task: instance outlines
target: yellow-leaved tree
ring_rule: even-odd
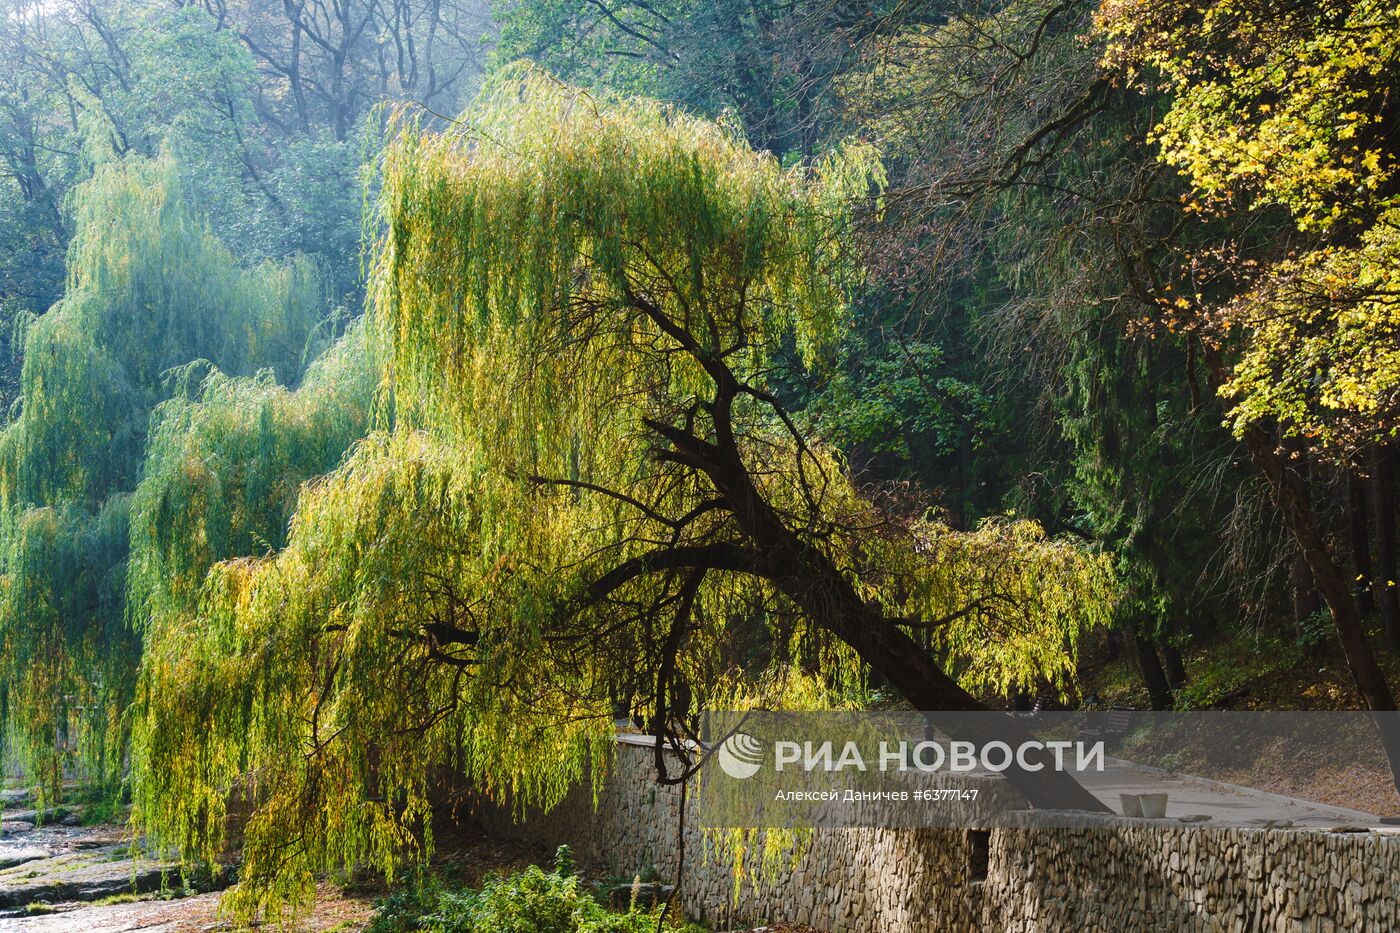
[[[1397,85],[1400,80],[1400,8],[1383,0],[1323,0],[1287,4],[1242,0],[1209,4],[1104,0],[1097,23],[1108,44],[1104,62],[1119,79],[1168,94],[1170,104],[1154,133],[1163,160],[1181,171],[1194,188],[1186,209],[1222,222],[1232,233],[1194,255],[1177,276],[1183,287],[1163,299],[1164,310],[1200,333],[1219,393],[1231,402],[1229,422],[1267,478],[1310,573],[1327,604],[1360,695],[1372,710],[1395,710],[1395,698],[1369,647],[1350,578],[1332,552],[1309,500],[1306,462],[1316,458],[1374,474],[1381,503],[1376,512],[1392,534],[1389,545],[1383,529],[1379,601],[1391,647],[1400,647],[1400,602],[1395,591],[1391,447],[1400,425],[1400,211]],[[1385,734],[1392,770],[1400,781],[1400,735]]]

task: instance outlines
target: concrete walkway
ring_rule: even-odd
[[[1168,793],[1167,819],[1175,821],[1194,816],[1208,816],[1205,826],[1270,826],[1284,828],[1283,820],[1293,827],[1311,829],[1368,828],[1378,832],[1400,833],[1400,826],[1382,825],[1378,816],[1361,811],[1284,796],[1189,775],[1175,774],[1109,756],[1104,772],[1085,772],[1079,776],[1082,784],[1116,813],[1124,812],[1119,794]]]

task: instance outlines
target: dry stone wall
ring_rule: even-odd
[[[688,914],[721,930],[761,922],[803,922],[834,933],[942,933],[949,931],[1387,931],[1400,928],[1400,837],[1367,833],[1191,826],[1086,816],[1077,828],[1022,827],[989,829],[817,830],[794,865],[758,879],[746,876],[736,891],[734,865],[726,850],[706,841],[696,822],[693,797],[687,804],[685,872],[678,898]],[[595,810],[591,793],[582,788],[549,814],[533,814],[519,825],[500,813],[482,816],[493,830],[551,845],[568,842],[580,858],[621,878],[669,881],[675,877],[681,796],[679,788],[655,784],[650,749],[623,743]]]

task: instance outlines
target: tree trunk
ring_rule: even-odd
[[[1178,649],[1168,641],[1161,641],[1160,648],[1167,682],[1173,690],[1181,689],[1187,683],[1187,676],[1182,655]]]
[[[766,549],[774,563],[774,584],[812,619],[855,650],[870,667],[885,678],[915,709],[922,711],[979,711],[987,708],[948,676],[914,640],[880,611],[861,600],[844,577],[823,556],[811,550]],[[1004,775],[1035,807],[1045,809],[1073,809],[1107,812],[1107,808],[1069,775],[1054,769],[1049,755],[1027,757],[1044,768],[1036,773],[1009,768]],[[1009,715],[996,729],[1010,741],[1026,741],[1034,737]],[[793,574],[778,569],[785,566],[799,571]]]
[[[1293,592],[1293,618],[1301,627],[1311,615],[1321,610],[1322,604],[1307,557],[1300,550],[1296,553],[1290,568],[1290,580]]]
[[[974,527],[971,518],[970,488],[973,482],[973,462],[972,428],[970,424],[964,424],[961,430],[959,461],[960,492],[959,507],[959,529],[970,530]]]
[[[1170,710],[1173,705],[1171,690],[1165,673],[1152,642],[1135,630],[1132,636],[1137,655],[1140,670],[1149,695],[1151,708],[1156,711]]]
[[[1400,651],[1400,589],[1398,585],[1396,563],[1395,465],[1393,449],[1387,445],[1375,451],[1372,456],[1372,472],[1373,494],[1371,498],[1377,534],[1377,559],[1373,577],[1373,584],[1387,645],[1393,651]]]
[[[1309,656],[1318,657],[1325,653],[1323,642],[1306,640],[1308,631],[1309,621],[1313,615],[1321,610],[1321,601],[1315,585],[1311,570],[1305,557],[1299,550],[1295,555],[1290,567],[1289,578],[1292,589],[1293,616],[1297,630],[1304,641],[1304,648]]]
[[[1309,622],[1312,616],[1322,609],[1321,598],[1317,591],[1310,564],[1300,548],[1295,555],[1290,568],[1290,581],[1293,592],[1293,616],[1299,636],[1309,654],[1320,656],[1323,652],[1323,646],[1310,640]],[[1289,475],[1297,478],[1298,493],[1301,497],[1303,507],[1311,513],[1311,493],[1310,486],[1311,470],[1305,445],[1298,438],[1282,437],[1278,449],[1283,457],[1283,467]]]
[[[1365,616],[1375,609],[1375,601],[1371,590],[1373,571],[1370,544],[1370,524],[1368,516],[1368,498],[1365,481],[1353,470],[1348,472],[1348,500],[1349,524],[1354,566],[1356,570],[1354,586],[1359,611]]]
[[[725,402],[715,403],[718,443],[714,445],[681,431],[656,426],[679,451],[707,474],[725,500],[738,525],[763,557],[763,575],[811,620],[851,647],[872,670],[886,679],[914,709],[921,711],[979,711],[988,709],[947,675],[904,629],[884,615],[883,611],[863,599],[828,556],[789,529],[754,485],[729,434]],[[1041,765],[1041,770],[1025,770],[1015,763],[1003,776],[1037,808],[1112,812],[1068,773],[1056,770],[1048,749],[1044,755],[1026,755],[1028,763]],[[997,724],[997,733],[1008,742],[1032,741],[1035,737],[1012,716]],[[953,729],[972,732],[955,738],[982,739],[971,724],[958,724],[954,717]]]
[[[1168,684],[1174,690],[1179,690],[1186,685],[1188,678],[1182,654],[1174,642],[1187,628],[1185,603],[1179,599],[1172,599],[1168,606],[1168,611],[1163,632],[1158,644]]]
[[[1105,635],[1105,659],[1111,661],[1117,660],[1121,656],[1123,648],[1123,643],[1121,633],[1115,628],[1109,628]]]
[[[1346,575],[1327,550],[1325,540],[1315,522],[1301,477],[1289,467],[1271,436],[1256,426],[1245,430],[1243,439],[1253,462],[1262,470],[1273,491],[1276,502],[1312,574],[1318,590],[1327,604],[1348,666],[1363,702],[1374,712],[1390,712],[1396,709],[1393,695],[1367,643],[1362,619],[1352,598]],[[1377,716],[1376,721],[1395,785],[1400,791],[1400,729],[1388,726],[1396,717]]]
[[[1332,616],[1340,644],[1359,693],[1369,709],[1377,711],[1395,710],[1393,695],[1367,643],[1363,623],[1352,598],[1347,575],[1332,557],[1310,507],[1306,488],[1300,475],[1285,462],[1284,457],[1269,435],[1256,426],[1246,430],[1244,439],[1252,460],[1261,468],[1269,482],[1277,505],[1297,544],[1301,556]]]
[[[1242,439],[1252,462],[1262,472],[1272,491],[1275,502],[1312,573],[1318,588],[1329,607],[1348,667],[1363,701],[1372,712],[1385,713],[1396,710],[1393,695],[1367,644],[1362,619],[1346,584],[1345,576],[1327,550],[1325,540],[1317,526],[1308,501],[1306,485],[1298,474],[1289,468],[1280,449],[1269,434],[1255,424],[1245,429]],[[1395,787],[1400,791],[1400,726],[1393,725],[1398,716],[1374,716]],[[1207,348],[1207,358],[1213,387],[1218,389],[1225,381],[1227,369],[1218,349]]]

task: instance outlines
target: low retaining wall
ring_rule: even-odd
[[[1387,930],[1400,928],[1400,837],[1376,834],[1220,827],[1198,828],[1086,815],[1078,828],[846,830],[816,831],[794,867],[760,879],[746,878],[736,892],[733,863],[726,852],[706,843],[696,823],[693,796],[687,806],[685,872],[678,898],[687,913],[720,929],[757,922],[802,922],[835,933],[942,933],[946,931],[1119,931],[1132,930],[1244,931]],[[558,808],[516,824],[499,814],[485,818],[492,830],[549,845],[568,843],[582,859],[625,879],[637,875],[669,882],[675,877],[680,790],[655,784],[651,748],[622,743],[595,811],[590,792],[581,788]]]

